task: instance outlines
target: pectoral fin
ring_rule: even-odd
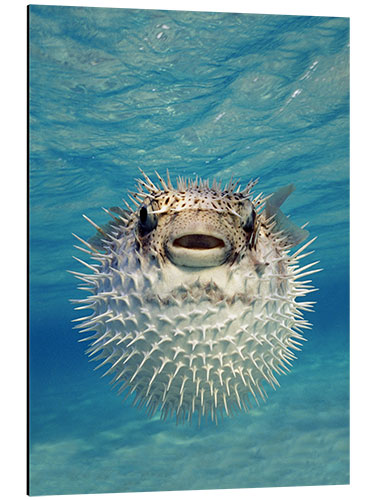
[[[271,232],[276,233],[282,230],[286,237],[285,244],[294,246],[297,245],[306,239],[309,233],[307,230],[301,228],[295,224],[287,217],[283,213],[279,208],[286,199],[295,189],[294,185],[290,184],[279,189],[267,200],[265,208],[265,214],[267,219],[273,216],[273,220],[275,224]]]
[[[103,241],[107,235],[113,232],[116,228],[124,225],[124,221],[119,218],[115,218],[106,224],[100,227],[96,234],[89,239],[89,243],[95,248],[100,251],[105,251],[105,245]],[[123,219],[127,219],[129,215],[130,211],[117,207],[112,207],[108,210],[111,212],[120,215]]]

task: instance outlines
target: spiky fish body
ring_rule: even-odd
[[[108,366],[106,373],[111,375],[121,394],[134,395],[134,404],[145,408],[151,417],[160,409],[162,418],[175,416],[178,422],[190,421],[196,413],[199,421],[208,417],[216,422],[219,416],[230,415],[237,410],[246,410],[266,397],[265,382],[274,389],[278,384],[277,375],[287,372],[303,339],[302,330],[310,326],[301,313],[312,309],[312,302],[301,302],[299,298],[314,290],[309,282],[297,280],[313,272],[310,268],[316,263],[300,268],[298,263],[303,251],[313,240],[303,246],[292,256],[289,252],[291,247],[301,242],[309,234],[304,229],[298,228],[280,212],[279,207],[292,190],[291,186],[282,189],[267,199],[252,195],[253,181],[242,191],[232,182],[222,190],[217,182],[179,180],[177,188],[160,178],[160,189],[146,175],[144,181],[139,179],[139,191],[134,195],[135,211],[129,205],[127,210],[113,209],[113,224],[102,229],[93,224],[98,231],[96,238],[87,243],[82,241],[97,264],[89,265],[90,274],[74,273],[86,283],[90,294],[87,299],[79,300],[80,308],[92,308],[92,315],[80,319],[82,332],[90,332],[88,355]]]

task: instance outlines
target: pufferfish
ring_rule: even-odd
[[[145,409],[151,418],[158,411],[162,419],[175,418],[177,422],[207,419],[216,422],[241,410],[246,411],[267,397],[266,386],[275,389],[279,384],[277,377],[288,371],[304,339],[303,330],[312,326],[303,318],[303,311],[311,311],[314,303],[299,299],[314,290],[310,280],[299,280],[321,269],[311,269],[318,261],[299,268],[299,260],[313,252],[303,253],[314,238],[290,255],[290,249],[304,240],[309,234],[304,227],[298,227],[283,214],[279,207],[295,188],[291,184],[266,197],[253,195],[253,188],[258,180],[249,182],[244,189],[232,180],[224,188],[218,181],[178,179],[175,188],[167,174],[167,182],[157,174],[161,186],[154,183],[142,172],[144,179],[138,179],[138,191],[129,196],[134,208],[125,200],[126,209],[115,207],[105,212],[112,217],[112,222],[101,228],[85,216],[98,232],[88,242],[74,235],[87,248],[75,247],[86,252],[95,262],[91,264],[76,259],[89,269],[89,273],[72,272],[83,282],[89,297],[72,301],[79,304],[76,309],[92,309],[91,315],[79,319],[81,332],[91,332],[85,340],[90,342],[87,352],[90,358],[102,361],[97,368],[106,365],[107,371],[102,375],[112,375],[112,384],[126,397],[131,396],[135,406]]]

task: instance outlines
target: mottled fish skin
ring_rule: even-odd
[[[93,314],[79,319],[81,332],[90,332],[85,340],[89,341],[88,355],[104,364],[120,392],[133,397],[133,404],[145,409],[150,416],[159,411],[163,419],[174,417],[178,423],[209,418],[216,422],[222,417],[240,410],[246,411],[266,396],[265,384],[275,389],[279,384],[277,376],[288,371],[303,340],[302,330],[311,326],[303,317],[303,311],[311,311],[313,302],[301,301],[301,297],[315,290],[310,283],[298,279],[318,271],[310,269],[316,262],[300,268],[299,259],[312,240],[291,255],[289,250],[308,236],[308,232],[292,223],[280,210],[281,205],[294,189],[292,185],[282,188],[269,197],[254,196],[252,191],[257,181],[251,181],[243,190],[233,181],[223,187],[216,181],[179,179],[175,188],[167,174],[167,181],[157,175],[161,186],[155,185],[145,173],[138,181],[138,190],[130,196],[134,209],[125,200],[126,210],[115,206],[108,213],[113,221],[101,228],[87,218],[98,231],[88,243],[77,237],[96,263],[89,264],[77,259],[89,269],[89,273],[72,273],[84,282],[89,297],[76,301],[78,309],[89,308]]]

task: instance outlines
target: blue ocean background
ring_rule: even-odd
[[[348,484],[349,473],[349,19],[341,18],[40,6],[29,6],[29,142],[30,286],[29,290],[30,398],[29,469],[31,495]],[[111,391],[106,378],[89,363],[72,320],[79,316],[68,299],[85,297],[67,270],[82,270],[72,255],[80,257],[72,232],[89,239],[93,228],[81,217],[83,213],[100,224],[108,221],[101,207],[119,206],[139,175],[138,166],[155,179],[154,173],[216,178],[228,181],[232,175],[245,185],[250,178],[259,178],[257,190],[268,194],[291,181],[297,187],[284,209],[298,225],[307,222],[311,236],[319,236],[312,248],[324,271],[311,277],[319,290],[308,298],[317,301],[314,313],[306,315],[314,326],[290,374],[280,379],[281,387],[253,412],[212,424],[176,426],[174,421],[161,422],[156,415],[151,421]]]

